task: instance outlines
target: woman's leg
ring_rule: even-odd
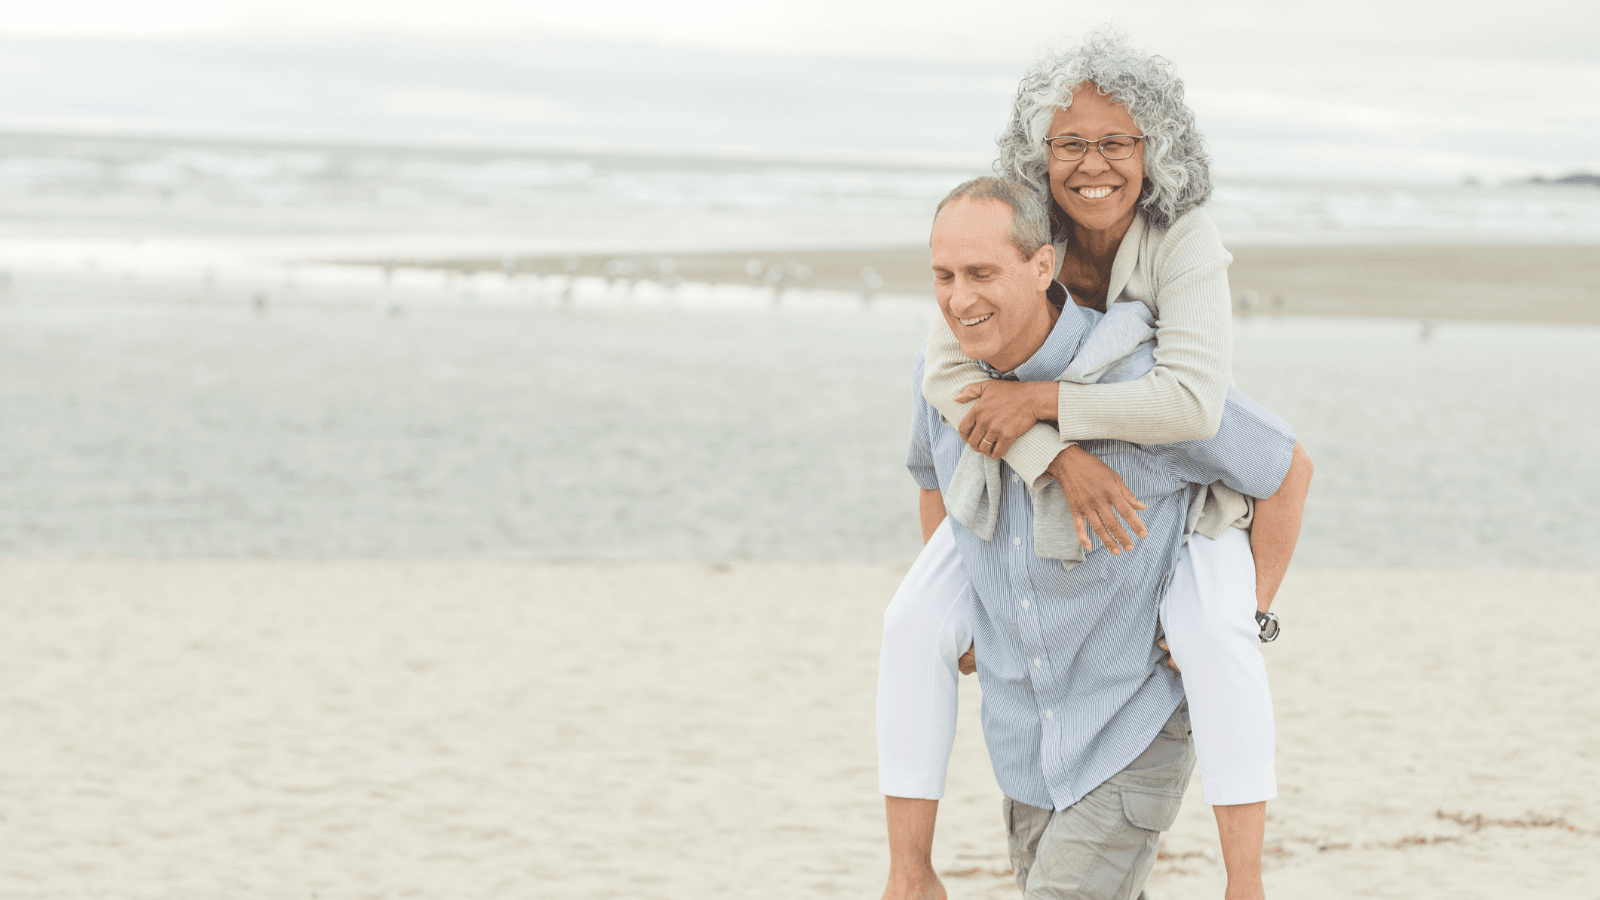
[[[972,596],[947,519],[938,527],[907,574],[885,612],[877,697],[877,720],[881,791],[889,796],[939,800],[942,795],[950,751],[954,740],[957,707],[958,659],[972,644]]]
[[[931,847],[938,800],[942,795],[949,756],[954,738],[958,698],[958,659],[971,645],[972,595],[953,540],[948,520],[933,533],[885,612],[878,689],[878,727],[881,789],[885,795],[891,866],[885,898],[942,898],[945,893],[931,866]]]
[[[1250,536],[1250,545],[1256,568],[1256,588],[1257,610],[1268,611],[1289,566],[1301,526],[1305,503],[1313,473],[1312,459],[1298,442],[1294,447],[1292,461],[1283,483],[1271,498],[1256,500]]]
[[[1174,661],[1182,671],[1206,802],[1214,807],[1229,877],[1228,898],[1261,897],[1260,860],[1264,834],[1265,802],[1275,797],[1274,724],[1269,687],[1254,616],[1256,606],[1255,569],[1247,532],[1232,527],[1216,540],[1192,534],[1162,606],[1162,620]]]

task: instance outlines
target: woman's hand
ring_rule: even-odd
[[[1133,547],[1133,542],[1118,519],[1118,515],[1131,526],[1139,538],[1146,538],[1147,531],[1136,511],[1147,508],[1132,493],[1118,474],[1102,461],[1075,444],[1061,451],[1046,471],[1057,480],[1071,511],[1079,541],[1086,551],[1093,549],[1086,527],[1086,522],[1114,556]]]
[[[1013,442],[1040,420],[1055,419],[1057,406],[1058,388],[1057,382],[1019,382],[991,379],[970,384],[954,398],[958,402],[977,401],[960,423],[959,430],[963,440],[977,452],[994,459],[1001,459]]]

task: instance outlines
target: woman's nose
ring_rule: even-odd
[[[1097,147],[1091,147],[1078,165],[1078,171],[1087,174],[1097,174],[1110,169],[1109,161],[1099,152]]]

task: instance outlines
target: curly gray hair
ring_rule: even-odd
[[[1138,206],[1152,226],[1163,228],[1205,202],[1211,196],[1210,161],[1192,111],[1184,101],[1184,86],[1169,60],[1130,48],[1123,34],[1101,30],[1086,37],[1081,44],[1043,57],[1030,67],[1019,86],[1007,129],[998,139],[998,154],[993,167],[998,176],[1021,182],[1050,198],[1047,151],[1044,142],[1056,111],[1071,106],[1073,88],[1090,83],[1127,110],[1145,135],[1144,181]],[[1053,236],[1062,241],[1069,233],[1069,221],[1054,201],[1049,203]]]

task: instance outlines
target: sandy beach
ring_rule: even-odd
[[[1,562],[0,729],[9,736],[0,763],[0,896],[193,898],[487,896],[704,898],[875,897],[886,869],[871,725],[879,615],[903,570],[886,566],[737,564],[732,566],[390,561],[9,560]],[[1280,799],[1270,806],[1266,886],[1277,897],[1591,897],[1600,868],[1600,761],[1589,749],[1600,734],[1589,684],[1600,575],[1295,570],[1278,600],[1286,634],[1267,650],[1278,714]],[[935,857],[954,898],[1011,898],[996,790],[981,743],[974,679],[966,679],[961,727]],[[1220,896],[1222,875],[1209,810],[1199,801],[1198,777],[1149,887],[1160,900]]]
[[[1452,245],[1314,246],[1231,246],[1230,283],[1241,312],[1450,320],[1600,324],[1600,246],[1592,245]],[[865,288],[911,294],[931,294],[928,248],[915,246],[879,249],[755,251],[740,253],[662,254],[589,254],[398,260],[390,264],[471,272],[609,277],[621,280],[665,280],[860,291]]]

